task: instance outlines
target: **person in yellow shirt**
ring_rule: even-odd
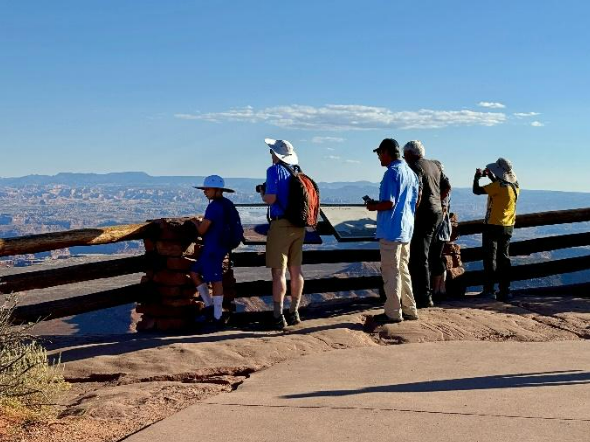
[[[510,161],[500,157],[495,163],[488,164],[484,170],[476,169],[473,184],[473,193],[477,195],[488,195],[486,216],[484,221],[485,225],[482,236],[484,275],[484,286],[481,295],[488,296],[494,295],[494,286],[496,279],[499,283],[499,290],[495,295],[496,299],[503,301],[511,300],[510,287],[510,277],[511,263],[509,253],[509,246],[514,227],[516,215],[516,204],[520,190],[518,181]],[[480,186],[479,181],[485,175],[492,181],[488,185]]]

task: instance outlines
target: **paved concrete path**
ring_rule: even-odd
[[[233,393],[223,394],[186,409],[129,437],[127,442],[172,441],[178,442],[199,441],[257,441],[462,441],[590,441],[590,341],[562,341],[543,343],[446,342],[414,344],[333,351],[289,361],[253,375]]]

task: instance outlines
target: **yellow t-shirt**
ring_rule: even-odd
[[[497,181],[483,187],[484,191],[488,194],[487,209],[485,223],[490,224],[504,226],[512,226],[515,224],[516,210],[516,202],[520,189],[516,186],[516,195],[512,186]]]

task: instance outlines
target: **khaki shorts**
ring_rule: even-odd
[[[267,235],[266,254],[266,267],[271,268],[283,269],[287,267],[298,266],[302,266],[302,250],[305,234],[305,228],[293,226],[288,220],[284,219],[271,221],[270,228]]]

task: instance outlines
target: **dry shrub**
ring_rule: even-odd
[[[2,303],[0,307],[0,408],[4,414],[17,412],[27,414],[30,419],[46,414],[51,411],[51,404],[59,393],[64,391],[68,386],[62,375],[63,368],[60,362],[50,364],[45,349],[30,332],[31,328],[34,324],[15,326],[10,324],[10,318],[17,303],[15,297],[11,297]]]

